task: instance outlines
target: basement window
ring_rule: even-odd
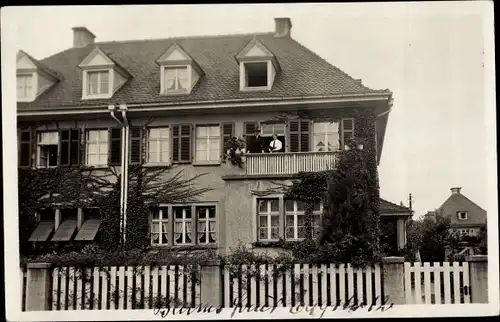
[[[268,86],[268,62],[254,62],[250,63],[244,63],[245,75],[245,88],[260,88]]]

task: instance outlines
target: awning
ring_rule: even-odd
[[[29,241],[46,241],[53,230],[54,228],[54,222],[52,221],[40,221],[39,225],[36,228],[31,235],[29,239]]]
[[[75,242],[76,240],[81,241],[92,241],[95,237],[99,228],[101,223],[101,219],[87,219],[82,225],[76,237],[75,238]]]
[[[60,224],[51,241],[69,241],[71,238],[76,229],[77,225],[77,221],[74,219],[67,219]]]

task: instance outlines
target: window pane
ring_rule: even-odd
[[[215,232],[216,228],[215,230],[215,226],[216,222],[214,221],[210,221],[209,224],[209,231],[211,232]]]
[[[298,234],[297,238],[306,238],[307,234],[307,230],[305,226],[298,226]]]
[[[319,203],[315,203],[313,207],[313,211],[320,211],[321,209],[321,204]]]
[[[158,154],[154,152],[149,152],[148,155],[148,162],[152,163],[154,162],[158,162],[157,158]]]
[[[166,163],[169,162],[169,153],[167,152],[162,152],[160,158],[160,162]]]
[[[158,209],[154,209],[156,210],[151,211],[152,215],[152,219],[154,220],[158,220],[160,218],[159,214],[159,210]]]
[[[162,138],[168,139],[169,137],[169,128],[165,127],[166,128],[159,128],[158,131],[158,135],[161,139]]]
[[[282,123],[278,124],[274,124],[274,133],[280,135],[284,135],[285,131],[285,124],[281,124]]]
[[[210,150],[214,150],[219,151],[220,147],[220,138],[212,138],[209,140],[210,146]]]
[[[161,243],[164,244],[168,243],[168,223],[164,222],[162,224],[162,238]]]
[[[279,227],[279,216],[271,216],[271,226],[274,227]]]
[[[267,228],[260,228],[259,231],[259,238],[262,239],[268,239],[268,235],[267,237],[268,232]]]
[[[207,210],[206,212],[207,208],[203,207],[197,207],[198,218],[206,219],[204,218],[208,217],[206,216]]]
[[[99,133],[101,132],[97,131],[87,131],[87,141],[97,141],[98,136],[99,138]]]
[[[159,244],[159,237],[160,237],[159,233],[152,233],[151,236],[152,240],[151,243],[157,245],[155,244]]]
[[[279,227],[272,227],[271,230],[271,239],[279,239]]]
[[[162,152],[168,152],[169,146],[169,141],[165,140],[161,140],[163,141],[160,141],[160,148]]]
[[[207,135],[207,127],[202,126],[198,126],[196,129],[197,134],[196,132],[197,137],[206,137]]]
[[[300,211],[305,211],[305,203],[302,201],[296,201],[297,205],[297,210]]]
[[[294,237],[294,231],[293,227],[289,227],[285,228],[285,238],[289,239],[293,239]]]
[[[160,224],[156,222],[153,222],[152,225],[151,229],[153,233],[159,233],[160,231]]]
[[[278,199],[272,199],[270,200],[271,204],[271,211],[279,211],[279,203]]]
[[[303,215],[298,215],[297,218],[297,225],[302,226],[304,226],[306,222],[306,218],[305,217],[307,216]]]
[[[108,140],[108,131],[104,130],[98,132],[99,134],[99,140],[103,142],[107,142]]]
[[[215,161],[219,160],[220,156],[220,151],[218,150],[213,150],[209,152],[209,160],[211,161]]]
[[[213,126],[209,128],[210,130],[209,134],[210,134],[211,137],[219,137],[220,135],[220,127],[218,126]]]
[[[272,135],[273,133],[273,128],[272,124],[262,124],[261,127],[262,135]]]
[[[196,155],[196,159],[200,161],[204,161],[208,160],[208,153],[205,151],[198,151]]]
[[[259,227],[267,227],[267,216],[259,216]]]
[[[205,221],[202,221],[198,222],[198,231],[201,232],[205,232],[207,227],[207,226]]]
[[[287,215],[286,218],[286,224],[285,222],[286,227],[293,227],[294,225],[294,216],[292,215]]]
[[[207,140],[203,138],[201,138],[197,140],[197,149],[200,151],[206,151],[208,148],[207,144]]]
[[[88,165],[95,165],[99,164],[99,159],[97,155],[95,154],[90,154],[92,155],[88,155],[87,162]]]
[[[95,143],[88,143],[87,146],[87,153],[89,154],[93,154],[97,153],[97,144]]]
[[[258,203],[258,208],[260,213],[264,213],[267,212],[267,200],[259,200]]]
[[[106,154],[108,150],[108,148],[107,144],[102,144],[102,142],[99,146],[99,153],[102,154]]]
[[[216,210],[215,207],[209,207],[209,218],[215,218],[216,214]]]
[[[179,68],[178,71],[178,89],[187,89],[189,85],[188,83],[188,79],[187,68]]]

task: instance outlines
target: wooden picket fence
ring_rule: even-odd
[[[470,293],[469,262],[464,262],[460,263],[456,262],[451,263],[447,262],[442,263],[436,262],[432,263],[426,262],[422,265],[420,262],[412,263],[404,262],[405,284],[405,290],[406,304],[451,304],[470,303]]]
[[[167,266],[151,267],[147,266],[141,267],[116,267],[76,269],[72,267],[58,267],[53,269],[52,278],[52,310],[89,310],[140,309],[153,308],[160,300],[163,307],[167,303],[183,303],[187,306],[194,306],[200,302],[200,284],[196,282],[197,278],[192,276],[193,271],[199,271],[199,267],[186,267],[173,265]]]
[[[230,272],[227,268],[223,270],[223,302],[225,307],[273,306],[284,307],[299,305],[327,305],[331,306],[351,304],[377,305],[383,302],[383,283],[380,265],[355,269],[349,264],[295,264],[292,273],[276,274],[277,269],[276,265],[241,265],[236,275],[233,268]]]

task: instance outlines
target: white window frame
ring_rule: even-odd
[[[164,246],[169,245],[169,239],[173,237],[169,235],[169,228],[168,230],[169,222],[169,214],[168,207],[159,207],[153,211],[158,211],[158,219],[154,219],[154,214],[151,214],[151,240],[150,242],[152,246]],[[157,233],[159,234],[158,243],[153,242],[154,239],[152,235]],[[154,232],[153,227],[158,223],[158,232]],[[165,233],[167,236],[167,241],[163,243],[163,234]],[[166,232],[162,232],[164,228],[164,224],[166,224]],[[166,217],[164,214],[164,210],[166,210]]]
[[[278,136],[282,136],[286,138],[286,123],[284,122],[277,122],[273,123],[261,123],[260,126],[260,131],[261,131],[260,135],[263,137],[271,137],[275,134]],[[270,126],[268,127],[272,127],[272,131],[273,130],[271,134],[265,134],[264,132],[264,128]],[[279,125],[283,127],[283,132],[277,132],[276,129],[276,125]]]
[[[222,161],[220,160],[221,150],[221,128],[219,124],[215,125],[195,125],[195,164],[218,164]],[[210,152],[214,150],[210,150],[210,141],[217,140],[218,144],[217,152],[218,150],[217,156],[215,160],[210,159]],[[207,154],[207,159],[199,159],[200,152],[203,151],[199,149],[199,142],[204,140],[206,144],[206,150],[202,150]],[[198,128],[207,128],[207,135],[205,136],[199,137],[198,132]],[[210,128],[217,128],[218,134],[217,136],[210,136]]]
[[[340,122],[335,122],[326,121],[322,122],[314,122],[312,126],[312,135],[313,151],[318,152],[316,145],[316,137],[323,137],[323,141],[327,144],[330,138],[333,136],[332,142],[336,142],[336,146],[332,146],[337,150],[328,151],[328,147],[329,146],[325,145],[325,150],[320,152],[335,152],[340,150]],[[333,131],[330,133],[328,127],[332,124],[337,124],[337,132]],[[320,125],[323,127],[320,132],[316,132],[316,126]],[[335,141],[335,133],[338,135]]]
[[[152,164],[159,165],[157,164],[167,165],[171,164],[171,136],[170,129],[167,125],[167,127],[152,127],[147,129],[147,146],[146,148],[147,152],[146,159],[148,164]],[[150,160],[150,146],[155,144],[157,149],[157,155],[156,160]],[[160,136],[153,138],[151,136],[151,130],[157,130],[159,135],[161,130],[166,130],[167,137],[160,137]],[[168,157],[166,161],[161,161],[161,156],[163,152],[166,152]],[[162,151],[161,146],[163,142],[167,142],[167,151]]]
[[[91,69],[83,71],[83,92],[82,99],[100,99],[111,98],[113,94],[114,82],[114,72],[113,68],[101,68],[99,69]],[[91,94],[89,91],[89,86],[90,78],[89,73],[98,73],[98,91],[99,93],[95,94]],[[109,73],[108,74],[108,93],[100,93],[101,81],[101,74],[105,72]]]
[[[240,91],[263,91],[263,90],[267,91],[271,89],[273,81],[273,75],[272,70],[274,68],[270,59],[262,60],[240,61]],[[267,63],[267,86],[258,86],[248,87],[247,84],[247,76],[246,78],[247,73],[246,64],[252,64],[256,63]]]
[[[28,102],[33,101],[36,96],[38,84],[37,85],[38,81],[36,73],[18,73],[16,77],[16,93],[17,101],[22,102]],[[30,79],[30,91],[29,95],[25,95],[28,93],[26,93],[28,86],[26,86],[28,81],[24,81],[22,85],[24,86],[21,90],[24,95],[20,95],[19,90],[17,87],[17,82],[18,82],[20,78],[25,79]]]
[[[39,132],[37,136],[37,168],[53,168],[58,166],[59,164],[60,142],[59,131],[42,131],[44,132]],[[42,156],[41,155],[41,147],[44,146],[48,146],[51,145],[57,145],[57,158],[56,165],[51,166],[47,165],[43,165],[41,163]],[[53,144],[46,144],[41,142],[42,136],[46,133],[55,133],[57,143]],[[47,158],[47,163],[48,165],[48,155]]]
[[[195,205],[196,219],[196,244],[203,245],[209,245],[217,243],[217,207],[214,205],[200,205]],[[200,231],[198,228],[198,224],[204,222],[205,224],[205,229],[204,233],[206,234],[206,242],[200,242]],[[198,218],[198,208],[205,207],[205,218]],[[210,219],[209,215],[209,206],[214,208],[215,217]],[[210,233],[215,234],[215,242],[210,242]],[[210,223],[214,221],[214,229],[212,232],[210,229]]]
[[[173,65],[170,64],[161,66],[160,92],[160,94],[164,95],[181,94],[189,94],[192,89],[192,80],[193,72],[191,64],[185,64]],[[171,69],[175,69],[177,70],[182,68],[186,68],[188,83],[186,89],[182,89],[168,90],[167,85],[165,81],[166,74],[166,70]],[[178,72],[176,72],[176,76],[178,79]]]
[[[298,232],[298,216],[306,216],[305,211],[298,211],[298,205],[297,200],[288,200],[289,201],[293,201],[293,207],[294,207],[292,211],[287,211],[286,206],[287,199],[284,202],[284,217],[285,215],[284,221],[285,225],[284,232],[284,237],[283,235],[284,240],[295,241],[299,241],[305,239],[304,237],[298,237],[299,233]],[[321,221],[323,210],[323,205],[324,204],[320,203],[320,210],[313,210],[312,215],[311,227],[314,235],[314,229],[317,228],[321,229],[321,223],[318,225],[314,225],[314,217],[319,216]],[[293,216],[294,220],[293,226],[293,237],[289,238],[286,237],[286,233],[288,226],[286,225],[287,221],[287,216]],[[306,202],[304,202],[304,207],[307,207]]]
[[[173,227],[173,245],[177,246],[182,245],[195,245],[197,241],[193,240],[198,236],[194,236],[193,223],[193,215],[195,216],[197,215],[192,213],[193,207],[185,205],[176,205],[172,207]],[[182,230],[181,234],[182,238],[182,243],[177,243],[176,233],[175,228],[177,223],[182,223]],[[182,218],[178,219],[175,215],[175,208],[182,208]],[[191,242],[187,243],[186,238],[188,233],[187,229],[188,225],[185,223],[190,223],[191,230],[189,232],[191,235]],[[186,218],[186,208],[191,208],[191,218]]]
[[[108,162],[109,154],[109,137],[108,130],[100,129],[89,129],[85,131],[85,163],[86,165],[95,166],[106,166]],[[100,156],[104,154],[100,153],[100,148],[102,144],[106,145],[105,159],[105,163],[90,164],[89,161],[89,144],[96,144],[96,153],[95,153],[98,157],[99,161],[100,160]],[[101,141],[100,138],[100,134],[102,133],[98,133],[97,139],[98,140],[94,141],[89,140],[89,136],[90,132],[105,132],[105,141]]]
[[[280,210],[282,206],[281,198],[271,197],[267,197],[263,198],[258,198],[257,201],[257,237],[259,241],[263,241],[267,242],[272,241],[278,241],[281,236],[280,236],[281,214]],[[278,217],[278,238],[272,238],[272,217]],[[261,238],[260,231],[261,233],[261,228],[260,223],[261,217],[266,217],[267,225],[265,228],[267,228],[267,234],[266,238]],[[263,201],[267,203],[266,212],[260,212],[260,208],[259,201]],[[272,211],[271,200],[277,200],[278,204],[278,211]]]
[[[465,211],[459,211],[458,214],[458,219],[461,220],[467,220],[468,218],[468,213]],[[463,214],[466,216],[462,217],[462,215]]]

